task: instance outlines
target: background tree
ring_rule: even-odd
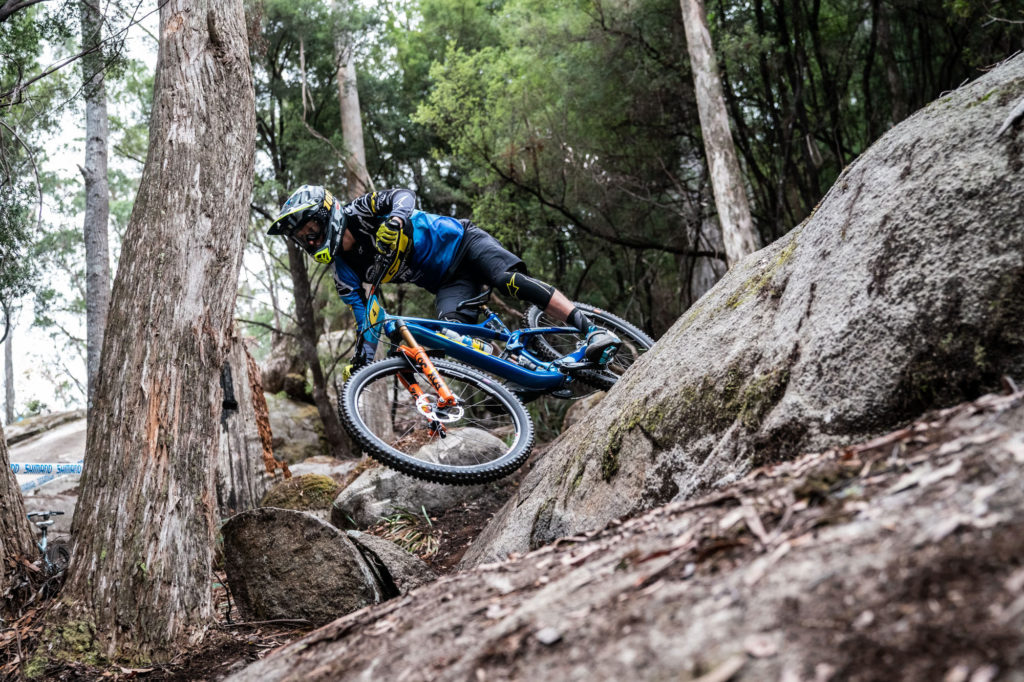
[[[733,125],[734,140],[750,185],[753,217],[766,239],[775,240],[808,215],[844,167],[888,129],[909,114],[1024,47],[1024,9],[1017,0],[959,1],[938,3],[927,0],[833,0],[807,3],[802,0],[754,1],[747,3],[706,0],[710,25],[722,73],[725,97]]]
[[[108,129],[103,49],[98,49],[83,55],[82,64],[86,118],[86,137],[85,162],[81,170],[85,185],[84,237],[86,257],[87,405],[91,409],[110,298],[110,271],[108,241],[109,197],[107,157]],[[102,42],[103,19],[98,0],[80,0],[79,7],[81,19],[81,42],[83,51]]]
[[[759,248],[758,239],[753,225],[747,200],[745,183],[739,167],[728,120],[717,63],[706,22],[702,0],[681,0],[684,23],[707,164],[713,190],[728,263],[733,264]]]
[[[253,45],[253,60],[256,67],[257,110],[259,154],[270,170],[258,180],[255,200],[261,219],[254,228],[265,232],[267,221],[295,188],[302,184],[323,184],[344,198],[348,182],[346,146],[339,124],[339,92],[336,79],[340,66],[335,60],[336,31],[352,32],[331,19],[358,20],[361,14],[333,13],[330,6],[311,0],[299,2],[266,2],[263,7],[261,40]],[[339,457],[351,456],[351,444],[339,420],[335,404],[329,393],[333,364],[324,362],[317,353],[318,342],[326,327],[322,311],[333,291],[332,275],[326,267],[308,268],[305,254],[288,241],[253,238],[257,248],[275,250],[283,248],[294,306],[286,329],[276,328],[277,333],[289,332],[311,377],[310,398],[318,410],[330,454]],[[351,320],[343,325],[351,328]]]
[[[44,229],[44,195],[53,185],[53,177],[42,169],[46,157],[41,141],[54,130],[62,104],[69,95],[66,80],[58,76],[51,78],[45,87],[25,88],[24,83],[38,77],[42,70],[39,63],[46,42],[61,42],[71,35],[67,17],[43,7],[7,2],[0,26],[0,45],[4,45],[4,59],[0,61],[0,305],[4,309],[5,326],[22,304],[20,300],[38,287],[40,270],[33,254],[35,242]],[[6,382],[10,412],[14,411],[13,380]],[[12,353],[10,376],[14,374]]]
[[[338,30],[335,37],[335,57],[337,64],[337,81],[341,127],[345,148],[345,166],[348,198],[354,198],[372,190],[373,184],[367,169],[361,108],[359,101],[355,46],[357,36],[353,33]],[[342,15],[342,5],[336,1],[333,5],[335,16]]]
[[[4,423],[10,425],[15,420],[15,399],[13,357],[13,336],[14,326],[11,318],[11,311],[4,306],[4,313],[6,329],[4,337]]]
[[[73,528],[76,543],[66,586],[67,602],[48,634],[58,651],[68,628],[93,635],[95,650],[104,657],[137,661],[164,658],[203,637],[212,614],[209,580],[216,520],[212,462],[218,450],[221,369],[229,342],[245,227],[245,217],[236,210],[251,196],[254,134],[252,78],[241,2],[170,0],[160,8],[160,43],[148,157],[115,278],[93,418],[89,423],[83,480]]]

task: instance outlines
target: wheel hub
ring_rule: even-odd
[[[463,417],[464,410],[461,406],[457,405],[440,408],[437,405],[438,400],[436,396],[432,395],[423,395],[416,399],[417,410],[430,420],[443,423],[449,423],[457,421]]]

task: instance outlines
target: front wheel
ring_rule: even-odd
[[[455,362],[433,359],[433,364],[459,402],[452,408],[437,407],[436,392],[424,375],[414,370],[404,357],[394,357],[370,364],[355,373],[345,385],[339,400],[341,420],[352,436],[367,453],[387,466],[420,479],[447,484],[474,484],[495,480],[510,474],[525,462],[534,443],[532,422],[522,404],[510,391],[481,372]],[[424,396],[418,402],[407,384],[415,384]]]
[[[575,306],[587,314],[597,325],[615,333],[623,341],[618,352],[603,370],[582,370],[577,373],[578,379],[600,390],[608,390],[637,359],[654,345],[654,340],[638,328],[625,320],[605,310],[581,302],[572,302]],[[583,335],[577,332],[561,334],[545,334],[534,336],[532,342],[534,350],[544,359],[553,360],[573,352],[584,340]],[[525,322],[528,327],[556,327],[565,325],[531,304],[526,313]]]
[[[65,571],[70,561],[70,548],[67,542],[60,540],[56,540],[49,543],[45,552],[47,573],[49,576],[56,575]]]

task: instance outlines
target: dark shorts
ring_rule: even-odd
[[[526,272],[526,267],[522,259],[505,249],[496,238],[468,221],[462,221],[465,231],[455,262],[438,290],[435,305],[438,318],[453,316],[468,323],[476,323],[476,315],[467,311],[455,313],[458,304],[479,294],[484,286],[500,287],[503,283],[501,276],[508,271]]]

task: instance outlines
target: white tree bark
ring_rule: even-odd
[[[360,105],[357,87],[357,77],[352,46],[348,36],[340,35],[335,40],[336,59],[338,66],[337,73],[340,113],[343,137],[347,154],[346,161],[346,178],[348,182],[349,199],[355,198],[371,190],[372,182],[367,171]]]
[[[108,240],[109,192],[107,171],[108,123],[104,74],[104,51],[100,50],[83,56],[84,91],[86,107],[86,138],[85,161],[82,171],[85,183],[84,238],[86,249],[87,390],[87,413],[91,412],[106,322],[110,301],[110,274]],[[102,40],[103,19],[98,0],[80,0],[79,7],[83,49],[94,46]]]
[[[759,248],[759,240],[753,225],[743,180],[730,131],[721,82],[703,7],[701,0],[680,0],[694,82],[699,115],[710,177],[729,267]]]
[[[160,6],[160,39],[147,158],[115,279],[92,415],[89,420],[82,490],[73,524],[75,545],[61,610],[54,612],[49,646],[82,657],[82,643],[62,645],[62,623],[79,632],[94,632],[93,650],[110,660],[161,661],[202,639],[213,616],[210,581],[217,518],[214,479],[222,407],[221,372],[228,349],[253,180],[255,133],[254,92],[242,0],[169,0]]]
[[[253,386],[261,386],[260,378],[251,376],[251,372],[259,372],[258,366],[251,361],[243,340],[236,332],[231,339],[231,346],[221,373],[222,402],[220,447],[216,467],[216,493],[220,519],[257,507],[268,487],[269,478],[266,474],[265,456],[270,443],[261,438],[256,400],[263,397],[254,395]]]

